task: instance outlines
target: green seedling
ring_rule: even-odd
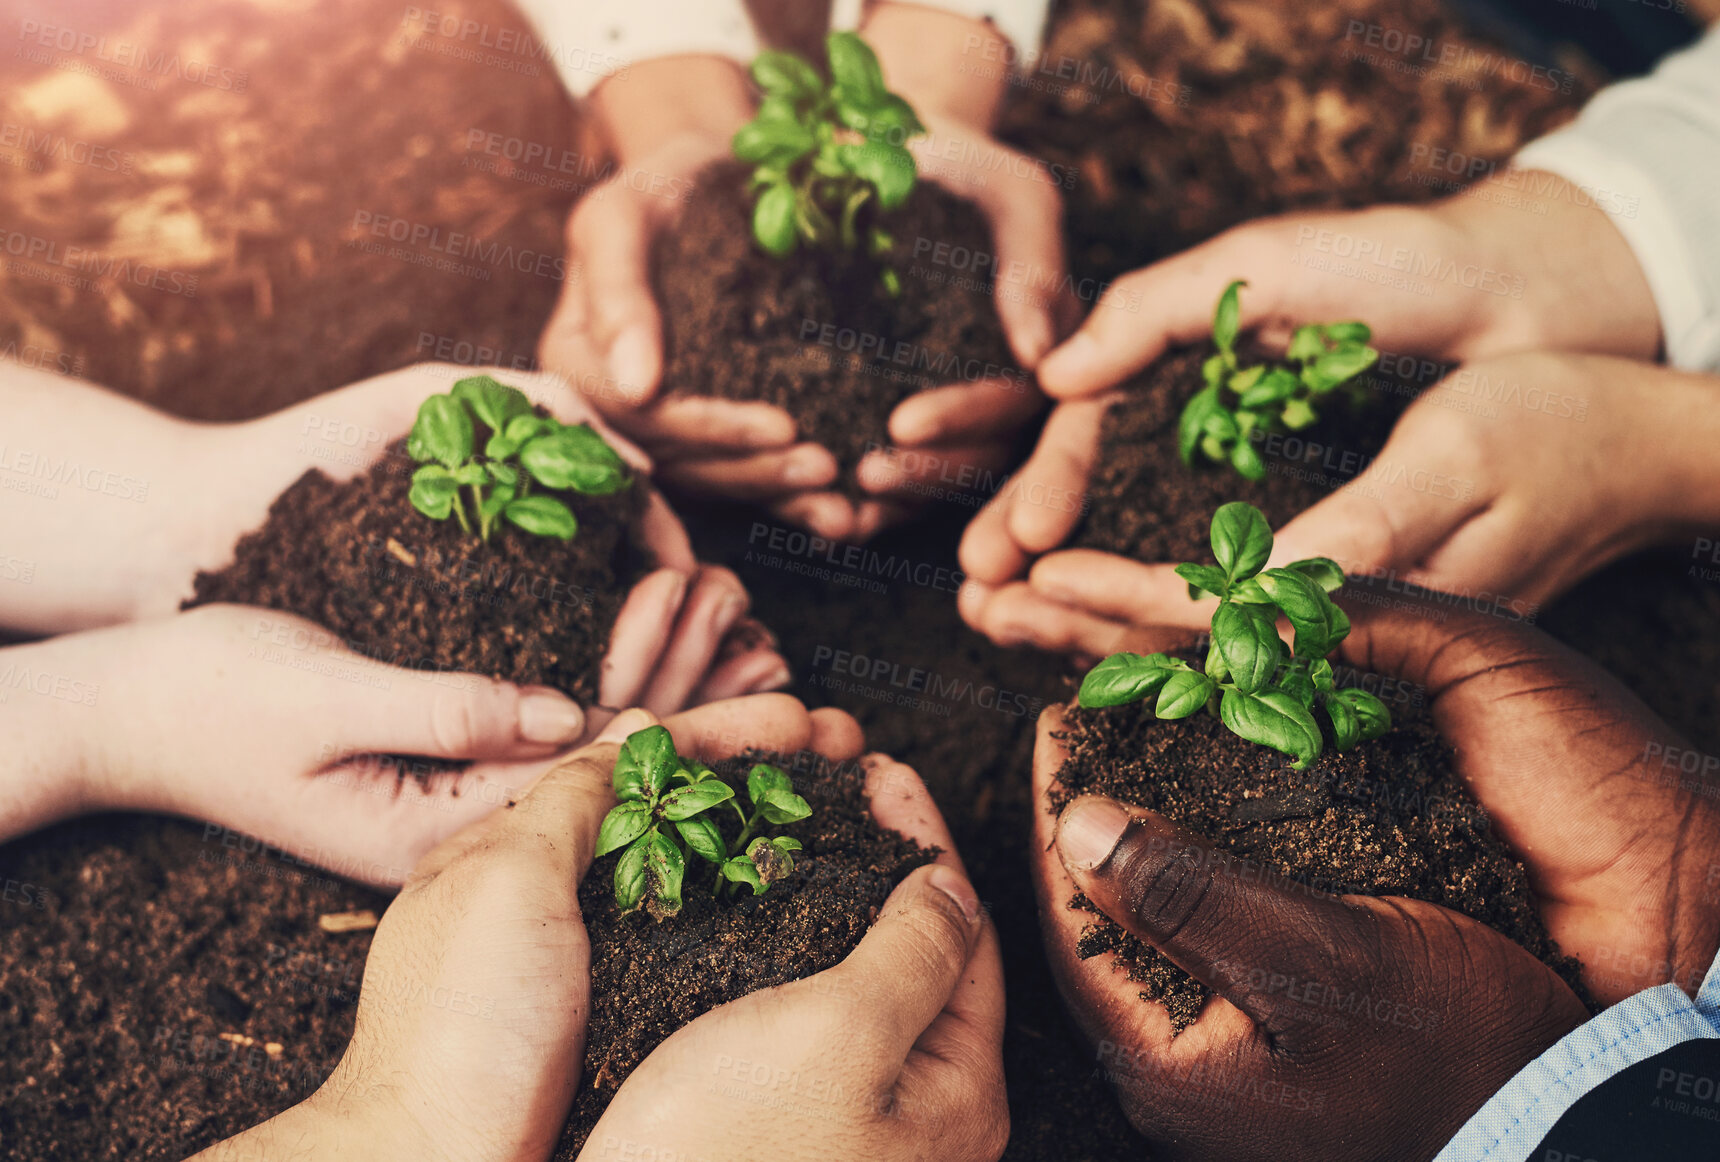
[[[1361,392],[1359,377],[1377,362],[1378,352],[1367,345],[1371,328],[1360,322],[1302,325],[1295,330],[1283,362],[1240,366],[1237,351],[1240,288],[1248,284],[1238,279],[1227,286],[1214,310],[1213,339],[1218,351],[1202,364],[1203,389],[1190,399],[1179,418],[1179,450],[1185,464],[1192,465],[1197,452],[1210,461],[1230,465],[1246,479],[1260,480],[1266,468],[1254,446],[1255,433],[1300,430],[1315,422],[1327,399],[1342,388],[1355,399]]]
[[[571,540],[577,533],[578,521],[565,501],[549,493],[556,491],[605,496],[626,488],[630,481],[624,461],[589,424],[567,425],[537,414],[524,394],[485,375],[457,381],[449,393],[430,396],[421,406],[407,444],[408,455],[422,465],[413,474],[409,499],[418,512],[437,521],[455,518],[463,530],[487,542],[501,519],[535,535]]]
[[[1328,596],[1343,585],[1343,572],[1330,558],[1311,558],[1265,570],[1274,537],[1263,515],[1249,504],[1234,502],[1219,507],[1210,526],[1215,565],[1179,564],[1175,571],[1188,582],[1191,600],[1207,592],[1220,599],[1211,624],[1210,643],[1202,669],[1164,654],[1117,653],[1106,658],[1085,675],[1077,697],[1081,707],[1112,707],[1155,697],[1154,714],[1161,719],[1182,719],[1204,708],[1217,715],[1235,735],[1292,756],[1294,769],[1305,769],[1322,752],[1324,739],[1313,710],[1324,712],[1337,750],[1383,735],[1392,726],[1389,711],[1376,696],[1356,688],[1337,689],[1328,656],[1350,631],[1350,621]],[[1294,628],[1293,646],[1287,654],[1275,626],[1281,614]]]
[[[612,780],[619,803],[601,823],[595,855],[599,857],[625,848],[614,872],[614,899],[624,914],[643,909],[657,921],[680,912],[688,852],[716,866],[712,896],[733,885],[746,884],[758,895],[789,874],[802,845],[793,837],[754,835],[763,826],[788,824],[810,817],[812,807],[794,790],[789,774],[767,763],[753,764],[744,789],[751,811],[741,808],[734,789],[703,763],[678,756],[671,734],[660,725],[632,733],[620,749]],[[735,838],[725,841],[715,819],[726,802],[742,824]]]
[[[790,52],[766,51],[753,62],[750,73],[764,94],[755,119],[736,132],[731,145],[735,157],[754,166],[749,185],[757,194],[750,228],[759,246],[774,257],[786,257],[802,242],[812,247],[855,251],[863,246],[869,257],[884,258],[894,241],[878,220],[878,212],[894,210],[906,201],[916,182],[916,162],[903,143],[926,130],[907,101],[886,89],[877,57],[861,38],[851,32],[835,32],[827,38],[829,80],[808,61]],[[897,272],[885,265],[880,278],[891,296],[900,293]]]

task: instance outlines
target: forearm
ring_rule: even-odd
[[[609,78],[595,90],[590,101],[618,162],[628,165],[676,140],[701,140],[714,155],[727,153],[732,135],[753,116],[753,104],[745,71],[735,62],[719,56],[699,55],[653,59],[631,67],[627,75]]]
[[[870,8],[861,32],[878,56],[887,86],[903,95],[923,117],[946,119],[989,130],[994,123],[1008,83],[1009,69],[996,64],[1017,56],[1008,39],[992,24],[937,7],[887,0]]]
[[[91,385],[26,368],[0,363],[0,407],[8,418],[0,442],[0,579],[0,625],[30,633],[53,633],[124,621],[135,614],[135,596],[174,556],[159,518],[168,507],[191,500],[178,497],[168,472],[185,463],[198,429]]]
[[[84,743],[96,734],[101,712],[101,678],[77,653],[48,642],[0,648],[0,737],[6,740],[0,755],[0,844],[96,807],[96,797],[92,794]]]

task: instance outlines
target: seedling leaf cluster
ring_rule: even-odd
[[[767,51],[754,60],[750,73],[764,94],[755,118],[736,133],[731,145],[735,157],[754,166],[749,185],[757,194],[750,228],[760,248],[777,257],[786,257],[802,243],[822,249],[864,250],[872,258],[882,258],[894,242],[878,221],[877,212],[894,210],[905,202],[917,182],[915,160],[903,143],[926,130],[907,101],[887,89],[876,55],[855,33],[836,31],[827,38],[829,80],[805,59],[791,52]],[[896,272],[885,266],[881,278],[890,294],[900,293]]]
[[[1082,707],[1111,707],[1156,697],[1153,714],[1160,719],[1184,719],[1205,707],[1240,737],[1292,756],[1294,769],[1304,769],[1323,751],[1324,737],[1313,712],[1318,708],[1329,722],[1336,750],[1382,735],[1392,726],[1389,711],[1377,697],[1357,688],[1337,688],[1328,656],[1351,630],[1349,619],[1329,596],[1343,585],[1343,572],[1330,558],[1314,557],[1267,569],[1274,537],[1263,515],[1251,505],[1234,501],[1219,508],[1212,519],[1210,537],[1216,565],[1179,564],[1175,571],[1188,582],[1191,600],[1206,592],[1220,599],[1211,624],[1210,643],[1202,668],[1165,654],[1116,653],[1106,658],[1086,674],[1077,697]],[[1280,615],[1294,628],[1293,646],[1287,652],[1276,628]]]
[[[408,499],[419,512],[434,520],[456,519],[463,530],[487,542],[500,520],[536,535],[570,540],[577,534],[578,521],[565,501],[549,493],[558,491],[597,496],[616,493],[631,483],[624,461],[589,424],[567,425],[537,414],[524,394],[485,375],[458,380],[450,391],[424,400],[408,439],[407,453],[423,466],[415,470]],[[480,449],[478,437],[486,429],[488,434]]]
[[[1368,346],[1371,329],[1360,321],[1302,325],[1295,330],[1283,362],[1242,366],[1236,351],[1240,314],[1239,295],[1245,281],[1230,282],[1220,298],[1214,312],[1213,339],[1217,352],[1202,364],[1203,387],[1185,406],[1178,423],[1179,450],[1184,463],[1192,465],[1197,453],[1209,461],[1229,465],[1247,479],[1261,480],[1266,468],[1254,446],[1255,434],[1279,430],[1297,431],[1314,423],[1327,400],[1342,388],[1353,396],[1359,391],[1359,378],[1378,361],[1378,352]]]
[[[612,775],[618,802],[601,823],[595,856],[623,851],[614,872],[614,899],[624,915],[642,909],[659,921],[681,911],[689,853],[715,866],[712,896],[745,884],[757,896],[791,873],[802,844],[792,837],[756,834],[762,829],[808,819],[812,807],[794,791],[791,776],[772,764],[754,763],[747,776],[744,791],[748,806],[743,808],[734,789],[704,763],[679,756],[669,731],[654,725],[630,735],[621,748]],[[724,804],[734,811],[741,825],[734,838],[726,841],[716,821]]]

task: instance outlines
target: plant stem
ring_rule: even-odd
[[[462,530],[469,536],[473,531],[465,513],[459,496],[457,492],[452,497],[452,510]]]
[[[478,485],[472,484],[470,489],[475,512],[478,518],[480,539],[487,543],[490,534],[491,520],[483,514],[483,497]]]

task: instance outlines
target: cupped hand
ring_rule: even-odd
[[[1503,1083],[1588,1016],[1583,1004],[1556,974],[1515,943],[1484,925],[1432,904],[1407,899],[1327,896],[1269,874],[1177,829],[1161,816],[1096,796],[1078,798],[1056,819],[1043,804],[1063,758],[1058,707],[1042,714],[1034,767],[1037,810],[1032,861],[1046,948],[1063,997],[1094,1048],[1098,1067],[1116,1087],[1126,1116],[1152,1143],[1155,1157],[1225,1161],[1429,1159]],[[1074,951],[1088,914],[1068,907],[1077,890],[1130,933],[1155,947],[1215,993],[1194,1023],[1173,1037],[1169,1017],[1103,956],[1081,960]]]
[[[1385,445],[1353,480],[1291,521],[1276,536],[1272,564],[1313,556],[1331,556],[1349,573],[1445,591],[1525,617],[1593,572],[1630,552],[1701,532],[1720,520],[1720,494],[1707,461],[1720,431],[1713,378],[1604,356],[1534,352],[1484,359],[1455,372],[1422,394],[1401,416]],[[1061,404],[1016,485],[977,517],[964,537],[961,560],[971,579],[960,605],[968,622],[994,638],[1098,655],[1154,626],[1199,627],[1211,605],[1190,601],[1172,562],[1145,564],[1093,550],[1053,550],[1078,519],[1062,506],[1030,502],[1084,487],[1105,403],[1095,400]]]
[[[655,1049],[620,1088],[589,1139],[581,1159],[799,1157],[881,1161],[930,1158],[987,1162],[1000,1156],[1008,1136],[1008,1110],[1002,1075],[1003,983],[998,937],[969,883],[937,807],[912,769],[876,753],[865,758],[873,814],[879,823],[942,850],[936,864],[913,872],[889,897],[876,923],[845,961],[820,974],[725,1004],[681,1029]]]
[[[576,895],[590,864],[600,822],[614,802],[610,772],[625,736],[657,721],[652,714],[634,709],[615,718],[600,738],[542,771],[517,803],[450,837],[423,859],[381,921],[367,960],[353,1038],[331,1078],[305,1102],[206,1153],[208,1159],[261,1157],[292,1144],[307,1157],[542,1161],[555,1147],[580,1078],[589,990],[589,946]],[[709,705],[665,720],[680,747],[716,760],[750,746],[791,751],[811,747],[838,761],[854,759],[862,746],[858,726],[840,711],[808,711],[785,695],[764,695]]]

